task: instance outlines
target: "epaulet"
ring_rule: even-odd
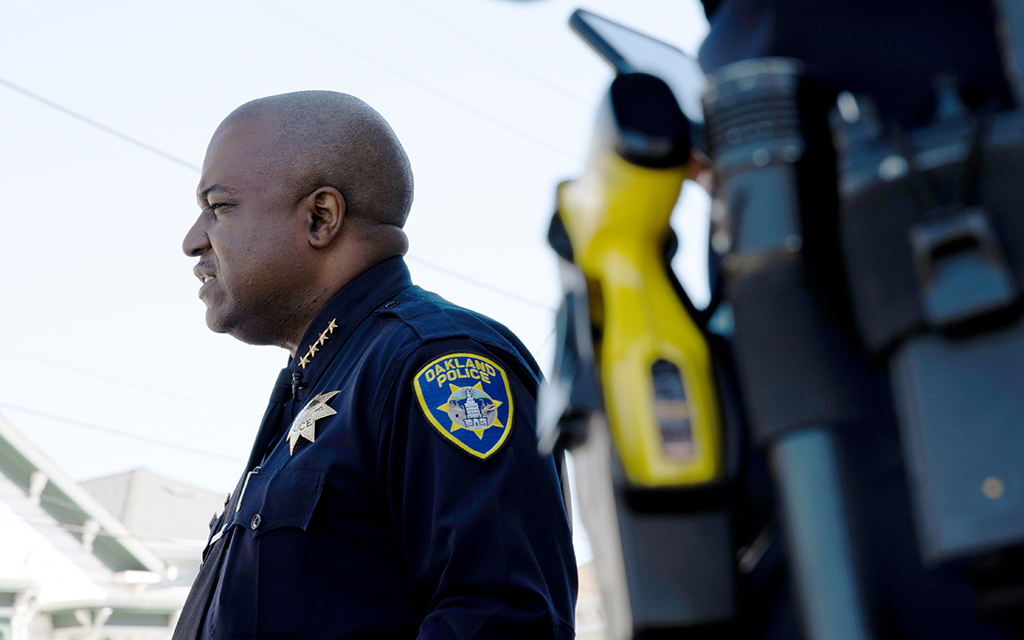
[[[524,345],[503,325],[472,311],[453,304],[434,294],[416,286],[412,286],[379,307],[375,313],[394,315],[411,329],[422,342],[456,338],[466,338],[474,340],[514,359],[526,375],[539,382],[541,375],[540,369]]]
[[[433,300],[435,296],[413,285],[377,309],[376,313],[394,315],[411,329],[419,339],[425,342],[450,337],[470,337],[472,333],[468,328],[458,325],[458,329],[453,331],[454,323],[443,319],[449,312],[440,305],[441,299]]]

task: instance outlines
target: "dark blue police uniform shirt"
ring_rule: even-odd
[[[306,386],[288,399],[278,420],[266,420],[261,432],[271,431],[265,453],[253,451],[260,468],[249,473],[234,510],[229,508],[213,526],[214,544],[227,544],[200,633],[203,638],[572,638],[577,579],[570,532],[553,458],[536,453],[535,404],[539,370],[523,345],[505,327],[412,285],[403,259],[394,257],[368,270],[330,300],[309,328],[289,368]],[[286,436],[294,420],[307,405],[327,405],[311,415],[314,439]],[[473,420],[483,420],[481,409],[498,415],[489,429],[472,428]]]
[[[1004,73],[993,2],[973,0],[778,0],[705,0],[711,29],[700,50],[699,61],[707,74],[739,60],[772,56],[796,58],[808,64],[807,73],[837,91],[845,90],[872,97],[882,122],[888,125],[898,122],[905,130],[922,126],[932,121],[936,104],[935,82],[942,75],[953,76],[965,102],[970,106],[1009,104],[1010,88]]]

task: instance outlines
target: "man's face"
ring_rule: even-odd
[[[243,341],[258,344],[280,344],[301,288],[296,278],[302,271],[297,257],[305,236],[302,217],[297,214],[294,199],[271,169],[266,169],[263,160],[267,143],[278,129],[279,121],[269,118],[231,121],[218,129],[209,145],[196,197],[202,212],[184,239],[183,249],[187,256],[200,258],[193,271],[202,283],[199,296],[207,306],[206,320],[210,330],[228,333]]]

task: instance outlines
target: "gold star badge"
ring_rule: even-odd
[[[337,412],[327,404],[339,391],[320,393],[309,401],[296,417],[290,427],[287,437],[291,456],[293,454],[296,444],[303,438],[311,442],[315,441],[315,429],[317,420],[337,414]]]

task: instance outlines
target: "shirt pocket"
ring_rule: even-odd
[[[247,611],[249,620],[237,620],[236,630],[246,629],[260,638],[311,638],[318,631],[325,613],[327,582],[326,538],[322,527],[316,527],[314,514],[323,492],[326,474],[321,472],[285,469],[251,475],[238,510],[230,526],[236,527],[231,547],[240,546],[236,559],[244,562],[234,563],[234,575],[224,575],[224,582],[236,596],[227,596],[226,601],[234,601],[238,612]],[[235,611],[229,611],[224,618],[233,618]]]
[[[266,488],[254,495],[251,505],[259,505],[249,523],[249,529],[252,536],[257,539],[263,537],[280,528],[289,527],[307,531],[323,491],[326,473],[322,472],[287,469],[279,469],[264,475]]]

